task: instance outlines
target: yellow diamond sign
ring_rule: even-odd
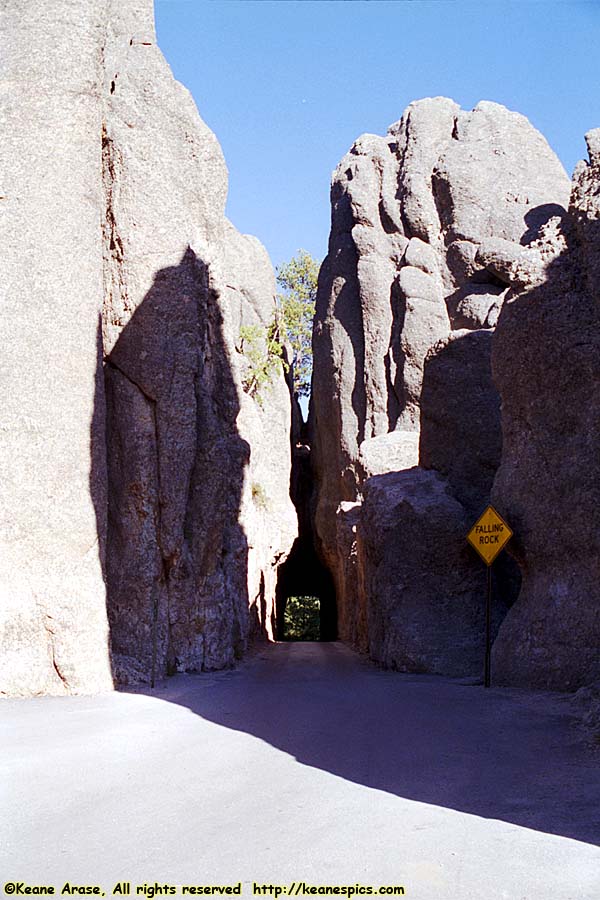
[[[487,565],[491,565],[493,561],[509,540],[513,533],[508,525],[492,506],[488,506],[469,532],[467,536],[467,540],[479,554]]]

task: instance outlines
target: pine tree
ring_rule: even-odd
[[[277,281],[283,292],[278,294],[278,303],[287,340],[293,349],[291,363],[293,374],[294,391],[300,397],[310,395],[312,367],[312,327],[315,310],[318,274],[320,264],[306,250],[299,250],[295,256],[287,263],[277,267]]]

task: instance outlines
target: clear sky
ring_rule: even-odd
[[[600,125],[600,2],[464,2],[328,0],[257,0],[155,0],[158,41],[176,76],[191,90],[203,119],[214,130],[222,146],[230,173],[228,215],[239,230],[256,235],[266,246],[275,265],[285,261],[302,246],[319,259],[326,254],[329,225],[329,181],[333,169],[361,132],[384,133],[413,99],[445,94],[469,110],[481,99],[494,100],[522,113],[545,135],[570,174],[577,160],[585,156],[584,132]]]

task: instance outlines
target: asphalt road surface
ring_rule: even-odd
[[[253,885],[295,886],[399,886],[414,900],[600,900],[600,757],[584,741],[564,696],[476,686],[465,681],[382,672],[340,644],[278,644],[261,649],[234,671],[198,676],[176,676],[152,692],[2,701],[0,897],[5,882],[55,886],[58,897],[64,884],[97,885],[110,897],[117,882],[130,882],[132,896],[151,896],[142,885],[175,887],[181,897],[181,885],[234,885],[242,881],[242,897],[253,897]]]

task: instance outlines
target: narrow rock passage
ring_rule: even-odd
[[[403,885],[408,897],[426,900],[492,900],[506,897],[593,900],[600,896],[599,803],[598,758],[582,741],[564,696],[478,686],[455,680],[380,671],[341,644],[268,644],[234,671],[202,676],[175,676],[150,695],[132,693],[4,701],[3,712],[1,871],[4,879],[24,880],[28,884],[100,884],[109,896],[116,881],[130,880],[134,896],[137,884],[243,884],[243,895],[252,897],[252,881],[275,885],[302,879],[308,884]]]

